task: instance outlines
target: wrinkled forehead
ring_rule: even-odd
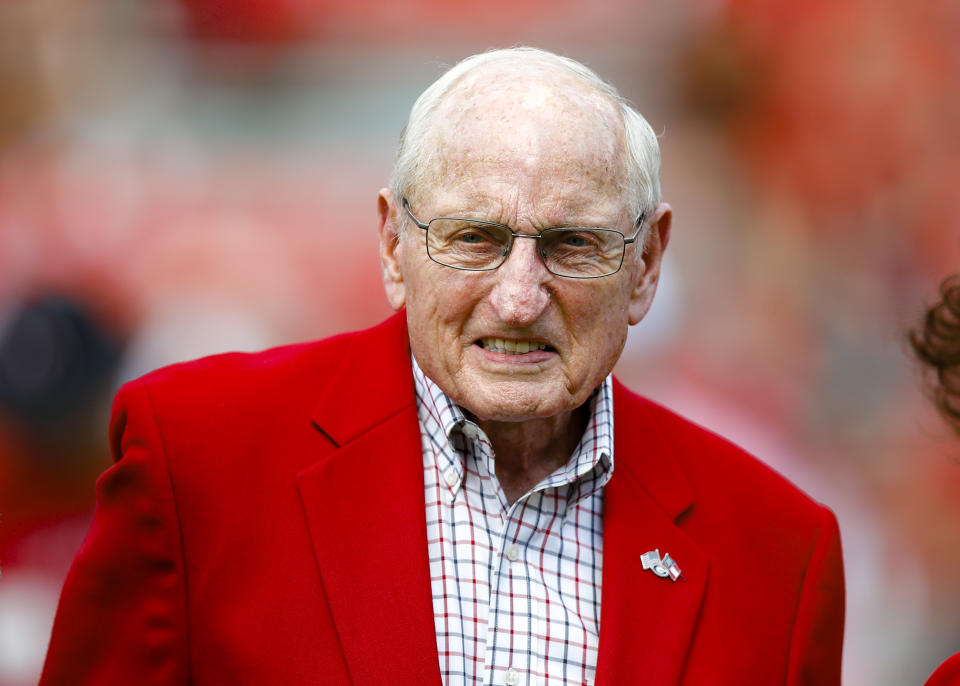
[[[494,65],[467,73],[447,94],[434,114],[431,124],[431,148],[434,158],[427,168],[436,181],[455,181],[467,174],[483,173],[485,169],[504,167],[515,169],[518,177],[565,178],[586,188],[626,192],[626,149],[624,125],[617,105],[604,93],[575,76],[543,68],[512,68],[508,66]]]

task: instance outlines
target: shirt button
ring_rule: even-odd
[[[506,671],[505,675],[504,682],[507,686],[516,686],[520,681],[520,675],[518,671],[512,668],[511,668]]]
[[[506,555],[507,559],[511,562],[515,562],[519,557],[519,549],[517,545],[510,545],[506,551]],[[516,683],[515,681],[511,683]],[[516,673],[514,669],[514,673]]]
[[[471,422],[465,422],[462,427],[461,432],[469,439],[475,439],[478,435],[478,429],[476,425]]]
[[[445,473],[444,478],[445,481],[448,486],[453,487],[457,484],[458,480],[458,476],[454,470],[450,470]]]

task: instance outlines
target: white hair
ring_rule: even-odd
[[[465,58],[447,71],[421,94],[412,107],[408,120],[401,134],[391,181],[391,189],[397,202],[411,196],[411,190],[420,183],[433,153],[429,138],[432,117],[443,100],[466,75],[474,70],[494,64],[515,65],[520,68],[535,66],[574,76],[585,84],[609,99],[619,113],[623,123],[627,157],[626,170],[630,207],[637,217],[644,212],[648,217],[660,203],[660,152],[656,135],[647,121],[616,89],[588,67],[570,58],[532,47],[516,47],[490,51]]]

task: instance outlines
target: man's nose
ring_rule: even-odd
[[[495,272],[496,282],[490,296],[490,302],[501,321],[510,326],[527,326],[533,324],[545,310],[550,299],[547,283],[552,277],[538,254],[540,241],[520,236],[515,238],[507,259]]]

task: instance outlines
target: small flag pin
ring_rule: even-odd
[[[665,554],[663,558],[660,557],[659,550],[657,549],[644,553],[641,557],[642,566],[644,570],[651,570],[653,573],[662,578],[670,578],[673,582],[687,580],[685,576],[675,561],[670,557],[669,553]]]

